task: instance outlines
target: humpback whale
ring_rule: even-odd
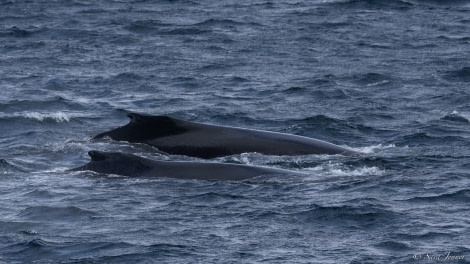
[[[92,161],[82,166],[70,170],[73,171],[93,171],[98,173],[119,175],[133,177],[162,177],[186,179],[221,180],[243,180],[264,175],[292,175],[297,173],[291,171],[280,169],[246,165],[219,163],[203,162],[171,161],[156,161],[129,154],[117,152],[105,152],[93,150],[88,153]]]
[[[355,151],[320,140],[301,136],[267,131],[197,123],[166,116],[154,116],[132,113],[128,114],[130,121],[127,125],[96,135],[94,139],[109,137],[114,140],[148,144],[155,147],[159,150],[171,154],[183,155],[207,159],[218,157],[251,152],[255,152],[266,155],[289,155],[328,154],[353,155],[357,154]]]

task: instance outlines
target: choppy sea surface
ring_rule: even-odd
[[[470,263],[470,1],[409,0],[215,1],[85,1],[12,1],[0,1],[0,263]],[[92,141],[91,136],[125,124],[129,112],[172,116],[192,121],[282,132],[321,139],[362,152],[358,157],[314,155],[290,157],[246,153],[208,161],[183,156],[158,154],[153,148],[124,142]],[[257,178],[243,182],[131,178],[66,171],[89,162],[87,152],[91,149],[126,152],[158,160],[187,160],[258,165],[303,172],[304,176]]]

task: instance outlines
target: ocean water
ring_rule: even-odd
[[[470,1],[411,0],[213,1],[157,1],[117,0],[21,1],[7,0],[0,3],[0,263],[470,263]],[[192,121],[267,130],[318,138],[362,152],[359,157],[313,155],[290,157],[246,153],[208,161],[182,156],[157,154],[151,147],[121,142],[89,140],[93,135],[126,124],[128,112],[172,116]],[[241,182],[164,179],[140,179],[66,171],[89,162],[87,152],[92,149],[127,152],[158,160],[190,160],[258,165],[300,171],[306,176],[263,177]]]

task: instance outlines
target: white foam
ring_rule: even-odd
[[[47,119],[51,119],[57,122],[69,122],[72,117],[71,114],[63,112],[64,111],[60,111],[56,112],[45,113],[37,112],[26,112],[16,113],[15,116],[19,117],[23,117],[40,121],[43,121]]]
[[[367,87],[376,86],[378,85],[390,83],[390,81],[386,80],[378,82],[374,83],[371,83],[366,85]]]
[[[317,3],[322,4],[326,4],[339,3],[343,3],[350,2],[350,0],[317,0]]]
[[[457,116],[465,119],[470,122],[470,114],[468,113],[461,113],[455,110],[451,113],[451,116]]]
[[[311,168],[306,168],[305,171],[315,172],[333,176],[360,176],[379,175],[377,176],[384,175],[385,171],[375,166],[369,167],[365,166],[357,168],[346,166],[339,163],[328,162],[321,165]]]
[[[389,148],[394,148],[397,146],[394,144],[389,144],[387,145],[379,144],[377,145],[367,146],[363,147],[351,148],[354,150],[359,152],[368,154],[371,153],[375,153],[380,150],[391,149]]]

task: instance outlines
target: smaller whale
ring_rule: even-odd
[[[129,154],[114,152],[104,152],[93,150],[88,152],[89,156],[91,157],[91,161],[83,166],[72,169],[70,171],[91,171],[106,174],[112,174],[133,177],[161,177],[185,179],[218,180],[243,180],[259,176],[268,175],[292,175],[297,173],[291,171],[280,169],[236,164],[214,163],[189,162],[183,161],[156,161]]]
[[[127,116],[131,119],[127,125],[96,135],[93,139],[108,137],[114,140],[148,144],[166,153],[171,154],[183,155],[207,159],[244,153],[255,152],[266,155],[289,155],[328,154],[353,155],[357,154],[355,151],[323,141],[306,137],[282,133],[214,125],[186,121],[166,116],[153,116],[131,113]]]

